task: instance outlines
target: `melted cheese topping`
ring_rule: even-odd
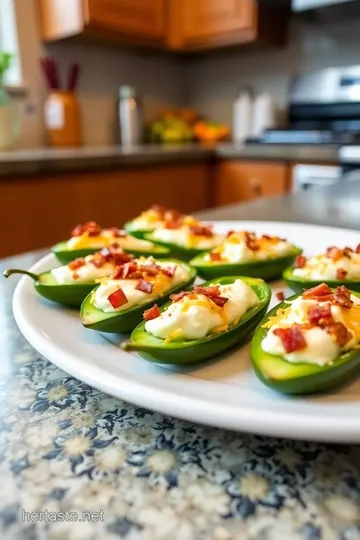
[[[229,298],[228,302],[222,307],[217,306],[210,299],[200,293],[193,299],[186,296],[178,302],[174,302],[157,318],[146,322],[145,327],[146,331],[158,337],[163,339],[167,342],[176,339],[189,340],[200,339],[212,333],[223,332],[227,330],[229,325],[239,321],[244,314],[252,307],[259,303],[259,299],[253,290],[245,283],[238,278],[234,283],[227,285],[219,285],[220,295]]]
[[[289,307],[284,310],[278,310],[275,316],[270,318],[262,327],[270,328],[262,342],[262,349],[269,354],[280,355],[290,362],[295,363],[309,363],[316,364],[321,366],[331,364],[335,358],[345,351],[354,348],[360,340],[360,299],[352,295],[351,298],[354,303],[350,309],[346,309],[336,305],[331,305],[331,313],[334,321],[343,323],[351,333],[353,338],[349,340],[342,349],[329,333],[324,329],[317,327],[302,330],[303,335],[306,342],[306,348],[290,353],[286,353],[280,338],[273,333],[276,328],[287,328],[295,324],[308,324],[308,310],[311,306],[318,305],[318,301],[311,299],[305,299],[300,296],[292,302],[289,302]]]
[[[188,226],[183,226],[178,229],[172,229],[160,228],[154,231],[153,234],[154,239],[167,243],[178,245],[187,248],[210,249],[219,244],[223,241],[223,235],[214,234],[212,237],[192,234]]]
[[[219,262],[241,263],[245,262],[249,262],[257,260],[264,260],[287,255],[292,250],[292,246],[289,242],[273,237],[270,238],[258,237],[256,241],[260,248],[257,252],[252,250],[246,244],[244,231],[240,231],[230,235],[224,242],[213,250],[213,253],[217,253],[221,255],[221,259]],[[212,261],[211,257],[208,253],[204,259],[208,261]]]
[[[99,236],[89,236],[87,232],[86,232],[79,236],[73,237],[67,241],[67,245],[68,249],[73,250],[91,248],[97,248],[108,247],[115,242],[121,248],[127,250],[135,249],[141,251],[151,250],[153,244],[148,241],[138,239],[128,234],[119,237],[115,236],[111,230],[104,229]]]
[[[175,272],[173,277],[169,277],[161,273],[155,276],[152,281],[153,287],[152,292],[148,293],[140,291],[135,288],[139,279],[106,279],[102,281],[99,287],[95,290],[91,299],[91,303],[98,309],[108,313],[123,310],[146,303],[157,297],[162,296],[167,290],[171,289],[178,284],[186,281],[188,275],[183,266],[177,264]],[[107,298],[120,287],[129,301],[115,310]],[[165,268],[174,266],[173,263],[169,263],[156,261],[152,257],[145,259],[146,258],[135,259],[135,261],[145,265],[155,262],[157,265]]]
[[[341,269],[347,271],[346,280],[353,279],[360,279],[360,254],[356,253],[350,253],[349,257],[341,257],[339,260],[335,261],[323,254],[307,259],[306,264],[303,268],[295,268],[293,274],[298,277],[315,280],[336,280],[337,269]]]

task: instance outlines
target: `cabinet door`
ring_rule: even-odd
[[[87,4],[86,17],[88,26],[95,29],[112,31],[121,34],[148,39],[161,40],[165,38],[166,31],[165,24],[165,0],[87,0]]]
[[[265,196],[284,194],[288,189],[288,165],[281,163],[270,163],[227,161],[219,164],[216,179],[216,205],[223,205],[255,199]]]
[[[256,6],[254,0],[171,0],[170,5],[170,31],[169,42],[174,48],[203,47],[246,41],[250,38],[254,29],[256,16]]]

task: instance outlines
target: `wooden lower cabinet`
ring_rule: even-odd
[[[224,161],[217,164],[217,171],[215,177],[215,201],[217,206],[252,200],[265,196],[277,195],[285,193],[288,189],[288,181],[289,169],[288,165],[284,163],[280,163],[232,161]]]
[[[93,220],[104,226],[122,226],[124,222],[136,216],[143,210],[155,203],[177,208],[185,212],[199,211],[211,205],[209,190],[209,170],[206,162],[197,164],[162,166],[100,172],[68,173],[53,175],[14,177],[0,178],[0,214],[2,218],[2,227],[0,231],[0,258],[27,251],[48,246],[68,237],[71,230],[77,223]]]

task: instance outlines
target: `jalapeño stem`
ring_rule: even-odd
[[[39,277],[39,276],[33,273],[26,270],[20,269],[8,269],[3,272],[3,276],[6,278],[13,274],[23,274],[28,276],[34,280],[34,281],[38,281]]]

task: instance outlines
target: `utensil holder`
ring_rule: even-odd
[[[66,91],[52,91],[48,96],[44,107],[45,123],[47,134],[49,144],[54,147],[81,146],[82,142],[79,105],[77,97],[75,93]]]

